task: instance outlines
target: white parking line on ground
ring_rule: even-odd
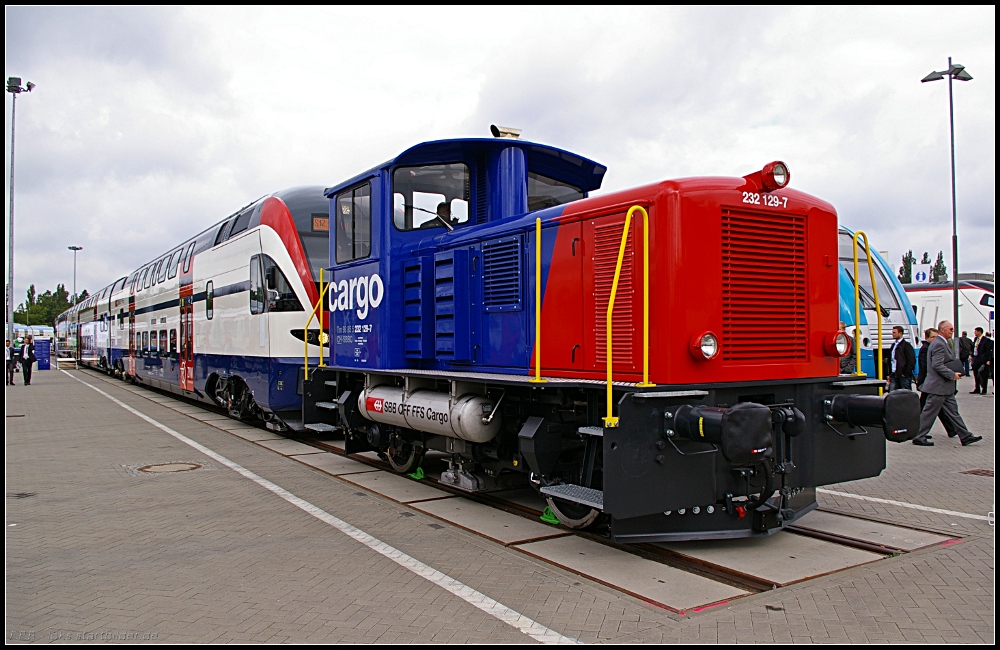
[[[821,488],[817,488],[817,493],[828,494],[843,497],[909,508],[924,511],[958,517],[986,521],[990,521],[991,517],[935,508],[903,502],[859,495],[832,490]]]
[[[562,635],[474,589],[389,545],[289,492],[206,447],[194,441],[117,399],[99,388],[62,370],[68,376],[101,394],[124,409],[261,486],[283,499],[403,567],[439,586],[484,612],[508,624],[541,643],[570,644],[580,644],[579,640]]]

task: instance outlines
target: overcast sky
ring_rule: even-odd
[[[975,80],[954,83],[960,271],[992,272],[995,267],[995,8],[805,9],[738,8],[637,9],[550,9],[84,8],[6,8],[6,73],[38,85],[18,98],[15,197],[15,298],[20,303],[30,282],[43,291],[63,282],[72,290],[72,245],[80,245],[77,289],[97,290],[254,199],[286,187],[305,184],[333,185],[424,140],[487,135],[491,123],[523,128],[523,138],[571,150],[608,166],[602,193],[663,179],[705,174],[742,176],[777,158],[789,164],[792,186],[824,198],[837,207],[843,225],[867,230],[876,249],[889,251],[896,266],[903,252],[943,251],[950,271],[951,216],[947,81],[920,84],[927,72],[946,69],[949,56],[966,67]],[[11,100],[5,97],[5,157],[9,179]]]

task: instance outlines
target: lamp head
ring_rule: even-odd
[[[35,86],[37,85],[29,81],[26,85],[27,92],[31,92]]]
[[[935,71],[933,71],[922,79],[921,82],[924,83],[932,81],[940,80],[944,78],[944,73]]]

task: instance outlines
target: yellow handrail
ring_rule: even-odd
[[[642,387],[654,386],[648,381],[648,313],[649,309],[648,290],[648,212],[642,207],[637,205],[629,208],[626,215],[606,316],[607,417],[603,418],[604,426],[608,428],[619,427],[619,418],[613,416],[613,402],[612,379],[613,355],[612,318],[613,310],[632,214],[636,211],[641,211],[643,216],[644,247],[643,252],[643,283],[644,287],[643,324],[644,335],[643,340],[643,382],[636,385]]]
[[[535,300],[535,377],[529,380],[529,383],[544,383],[548,381],[542,378],[540,370],[541,364],[541,272],[542,246],[542,239],[541,218],[536,218],[536,229]]]
[[[325,295],[330,285],[328,284],[324,285],[324,269],[321,267],[319,280],[320,288],[320,292],[318,300],[311,313],[303,330],[304,348],[304,380],[308,380],[308,360],[309,356],[308,351],[308,328],[316,314],[323,304]],[[323,355],[324,335],[322,317],[320,315],[320,332],[318,337],[320,350],[318,367],[325,367]]]
[[[870,245],[865,232],[857,231],[854,236],[853,241],[854,280],[855,298],[855,323],[856,375],[863,375],[861,368],[860,325],[860,289],[859,266],[858,243],[859,237],[863,237],[867,257],[870,276],[874,297],[877,322],[877,352],[876,375],[879,380],[883,380],[882,340],[883,342],[881,306],[878,295],[877,283],[875,279],[874,262],[871,253]],[[879,394],[883,392],[880,385]]]

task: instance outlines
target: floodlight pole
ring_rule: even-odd
[[[921,82],[935,81],[947,76],[948,80],[949,113],[951,169],[952,218],[953,234],[952,238],[953,268],[953,307],[955,336],[952,337],[951,343],[954,353],[958,354],[958,340],[960,336],[959,307],[958,254],[957,219],[956,178],[954,128],[953,90],[952,83],[954,78],[964,81],[973,79],[965,70],[964,66],[952,64],[952,57],[948,57],[948,70],[939,72],[932,72]]]
[[[77,252],[83,249],[83,247],[75,246],[69,246],[68,249],[73,251],[74,255],[73,276],[73,299],[72,304],[77,305],[78,299],[76,286],[77,270]]]
[[[15,77],[8,77],[6,91],[12,95],[11,159],[10,172],[10,199],[8,233],[8,275],[6,293],[6,300],[7,338],[13,341],[14,337],[13,314],[14,290],[14,239],[13,235],[14,229],[14,159],[16,100],[18,94],[22,92],[31,92],[36,85],[29,81],[25,87],[21,87],[21,78]]]

